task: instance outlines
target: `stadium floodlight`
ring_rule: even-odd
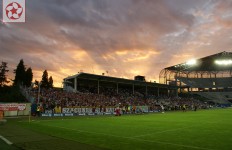
[[[228,60],[215,60],[215,63],[219,65],[231,65],[232,64],[232,60],[230,59],[226,59]]]
[[[196,59],[192,59],[188,61],[187,60],[186,65],[195,65],[197,63]]]

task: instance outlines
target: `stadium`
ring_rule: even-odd
[[[231,118],[232,112],[230,107],[232,95],[231,60],[232,56],[231,52],[222,52],[217,54],[212,55],[198,59],[164,68],[160,73],[160,83],[151,82],[147,82],[144,76],[139,75],[135,76],[134,80],[94,74],[80,72],[75,75],[64,78],[63,83],[63,89],[40,89],[40,86],[27,88],[21,86],[21,90],[30,103],[12,104],[0,103],[1,117],[8,122],[1,121],[0,130],[0,146],[4,149],[103,149],[192,149],[202,149],[206,150],[223,149],[230,149],[231,145],[232,122]]]
[[[232,0],[89,0],[1,0],[0,5],[0,56],[0,150],[142,150],[230,150],[232,146],[232,53],[231,47],[232,31]]]
[[[160,80],[160,83],[177,86],[179,87],[179,93],[185,92],[198,95],[207,98],[207,99],[216,102],[214,103],[230,104],[232,99],[232,68],[231,66],[232,62],[231,57],[232,59],[232,53],[224,51],[224,52],[219,53],[198,59],[194,60],[190,60],[190,61],[165,68],[161,71],[159,76]]]

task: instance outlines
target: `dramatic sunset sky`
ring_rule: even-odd
[[[42,75],[43,70],[47,69],[49,74],[53,76],[55,86],[61,87],[62,79],[70,75],[75,74],[81,70],[85,72],[99,74],[108,72],[109,76],[123,77],[132,79],[136,75],[144,75],[148,81],[158,81],[159,73],[163,68],[180,63],[185,62],[193,58],[199,58],[224,51],[231,52],[232,46],[232,0],[26,0],[26,23],[0,23],[0,61],[6,61],[10,70],[8,74],[9,78],[14,79],[13,71],[16,67],[20,59],[23,59],[26,66],[33,68],[34,79],[40,80]],[[2,1],[0,5],[1,10],[0,15],[2,20]]]

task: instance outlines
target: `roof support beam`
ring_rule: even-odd
[[[159,98],[159,87],[157,87],[157,95]]]
[[[146,90],[145,93],[147,97],[148,94],[148,89],[146,84]]]
[[[100,88],[99,83],[100,81],[98,79],[98,83],[97,87],[98,95],[100,93],[100,89],[98,88]]]
[[[74,88],[76,92],[77,90],[77,77],[75,77],[74,80]]]
[[[134,95],[134,84],[132,84],[132,91]]]

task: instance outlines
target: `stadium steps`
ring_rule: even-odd
[[[228,96],[232,98],[232,92],[195,92],[195,94],[197,94],[210,100],[207,101],[212,101],[216,103],[223,104],[231,104],[231,103],[228,98]]]

